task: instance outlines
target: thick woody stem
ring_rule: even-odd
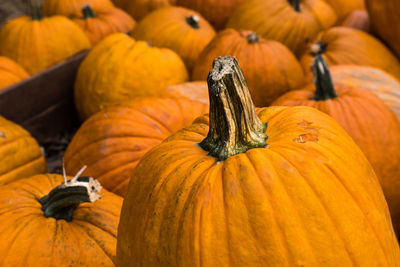
[[[300,0],[288,0],[290,5],[293,7],[296,12],[300,12]]]
[[[337,97],[328,67],[325,61],[319,53],[314,58],[312,66],[313,76],[313,81],[315,85],[316,89],[316,93],[312,100],[321,101],[332,99]]]
[[[43,17],[42,13],[41,8],[40,0],[29,0],[29,5],[31,17],[32,20],[41,20]]]
[[[96,14],[90,6],[91,5],[86,5],[82,8],[82,12],[84,19],[93,18],[97,17],[96,16]]]
[[[195,29],[199,29],[199,24],[200,18],[197,16],[196,15],[192,15],[192,16],[186,18],[186,22],[193,28]]]
[[[251,32],[253,33],[248,34],[246,38],[247,38],[248,42],[251,44],[258,43],[259,39],[259,38],[256,32]]]

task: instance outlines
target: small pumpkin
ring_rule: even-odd
[[[336,15],[332,7],[322,0],[248,0],[238,7],[231,16],[226,27],[241,30],[251,30],[256,32],[264,38],[278,41],[284,44],[294,53],[298,56],[302,54],[306,48],[307,44],[315,38],[320,31],[327,29],[333,25],[337,19]]]
[[[166,47],[176,52],[184,61],[189,71],[191,71],[199,55],[204,48],[214,37],[216,33],[210,24],[197,12],[181,7],[171,7],[167,7],[158,9],[152,12],[142,19],[132,32],[132,35],[135,39],[148,41],[153,45],[159,47]]]
[[[0,185],[3,185],[19,179],[38,174],[43,173],[47,171],[46,163],[41,150],[36,140],[24,129],[20,126],[0,116]]]
[[[96,44],[101,40],[108,35],[112,33],[119,32],[125,33],[131,31],[134,27],[136,23],[129,15],[122,10],[118,8],[111,8],[106,11],[101,12],[97,12],[92,9],[89,4],[82,8],[82,15],[73,17],[73,21],[78,24],[85,33],[89,39],[92,45]]]
[[[102,40],[97,46],[92,49],[79,67],[74,90],[75,104],[82,121],[107,106],[128,101],[136,97],[153,96],[164,96],[166,89],[169,85],[178,84],[188,80],[188,73],[183,61],[176,53],[169,49],[165,48],[150,47],[149,44],[143,41],[137,41],[125,34],[121,33],[114,33]]]
[[[200,55],[196,63],[192,73],[192,80],[203,80],[208,76],[209,69],[212,65],[213,59],[219,56],[226,56],[231,55],[236,57],[240,63],[247,80],[254,103],[258,106],[267,106],[279,96],[288,91],[296,88],[303,84],[304,76],[301,67],[295,56],[283,45],[278,42],[261,38],[254,32],[248,31],[237,31],[233,29],[227,29],[220,32],[203,51]]]
[[[18,17],[7,22],[0,30],[0,55],[8,57],[14,60],[32,75],[44,70],[49,67],[66,59],[82,50],[90,48],[90,42],[81,29],[74,23],[70,20],[62,16],[47,17],[42,18],[40,7],[37,0],[31,0],[31,17],[27,16]]]
[[[177,1],[175,0],[134,0],[136,1],[128,0],[114,0],[115,4],[126,11],[127,12],[135,19],[139,21],[149,13],[159,8],[165,7],[171,5],[172,5]]]
[[[69,180],[65,184],[62,175],[48,174],[41,174],[0,187],[0,222],[0,243],[1,265],[6,266],[39,266],[43,267],[62,266],[114,266],[116,240],[120,209],[122,204],[122,198],[101,189],[100,185],[95,179],[88,177],[81,177]]]
[[[216,59],[208,80],[210,99],[210,115],[199,118],[189,127],[170,137],[145,155],[134,170],[122,208],[117,241],[117,266],[177,266],[302,266],[396,266],[400,257],[398,244],[392,228],[387,206],[375,174],[367,159],[347,133],[330,117],[312,108],[306,107],[274,107],[255,110],[244,78],[235,59]]]
[[[353,28],[366,32],[370,32],[370,21],[368,12],[365,10],[355,10],[343,18],[343,20],[339,21],[338,26],[341,26]]]
[[[356,10],[363,10],[365,9],[364,0],[325,0],[328,4],[332,6],[339,18],[343,18],[350,14],[352,12]]]
[[[180,84],[168,86],[166,96],[173,98],[182,98],[200,102],[209,105],[208,89],[206,81],[193,81],[191,82],[187,82]]]
[[[128,183],[133,170],[142,156],[153,147],[160,143],[171,134],[190,124],[197,117],[208,112],[208,105],[193,101],[182,99],[141,98],[133,100],[128,106],[117,106],[109,107],[97,113],[85,121],[73,138],[67,149],[64,157],[67,174],[74,174],[84,165],[89,166],[83,174],[89,176],[96,177],[106,189],[121,196],[125,195]]]
[[[69,1],[61,0],[44,0],[42,6],[43,15],[47,16],[64,15],[62,16],[70,17],[80,13],[82,9],[85,5],[89,5],[95,10],[100,11],[106,11],[110,9],[115,8],[111,0],[67,0]]]
[[[0,91],[5,88],[16,83],[29,77],[29,74],[19,65],[14,61],[6,57],[4,57],[0,56]]]

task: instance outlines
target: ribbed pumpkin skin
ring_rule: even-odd
[[[84,6],[88,4],[96,10],[102,10],[106,11],[114,7],[112,1],[108,0],[67,0],[69,1],[61,0],[44,0],[42,6],[43,15],[47,16],[62,15],[69,17],[76,14],[79,14]]]
[[[300,1],[300,12],[295,11],[287,0],[248,0],[236,9],[230,18],[227,24],[226,28],[233,28],[239,30],[250,30],[255,31],[261,36],[266,39],[270,39],[278,41],[284,44],[293,52],[297,55],[301,55],[304,51],[308,42],[312,41],[319,32],[330,27],[335,23],[337,18],[333,9],[322,0],[308,0]]]
[[[374,32],[382,38],[391,48],[397,55],[398,58],[400,58],[400,29],[398,26],[400,23],[400,18],[399,14],[400,6],[400,2],[397,0],[387,0],[383,1],[375,0],[365,0],[365,4],[371,19],[372,28]]]
[[[118,232],[117,255],[117,266],[175,266],[398,266],[399,250],[391,225],[386,203],[375,174],[364,155],[342,128],[328,116],[308,107],[272,107],[259,110],[259,116],[263,122],[267,122],[268,147],[252,149],[219,162],[197,145],[208,133],[208,118],[200,119],[190,127],[177,133],[146,154],[136,168],[123,204]]]
[[[89,39],[92,45],[96,44],[108,35],[113,33],[120,32],[125,33],[131,31],[134,27],[136,23],[127,13],[122,10],[118,8],[111,8],[104,12],[94,10],[96,14],[95,18],[85,18],[81,15],[72,19],[85,33]]]
[[[14,61],[6,57],[4,57],[0,56],[0,90],[5,88],[18,82],[29,77],[29,74],[19,65]]]
[[[351,64],[374,67],[385,71],[400,79],[400,62],[390,50],[382,43],[371,35],[358,30],[346,27],[334,27],[319,34],[314,43],[318,42],[326,44],[326,51],[322,56],[329,65],[342,65]],[[312,62],[313,57],[310,53],[312,47],[310,46],[308,51],[303,55],[300,61],[305,71],[308,78],[311,78],[312,74],[310,70],[310,66]]]
[[[177,1],[175,0],[134,0],[136,1],[128,0],[114,0],[115,4],[123,9],[127,12],[134,18],[138,21],[140,20],[153,10],[171,5],[172,5]]]
[[[53,174],[44,174],[35,176],[15,182],[0,188],[0,238],[0,252],[2,256],[0,260],[0,266],[39,266],[43,267],[64,266],[114,266],[115,249],[119,214],[123,199],[102,189],[101,194],[101,199],[93,203],[83,203],[75,210],[72,222],[45,217],[41,209],[41,205],[36,198],[40,198],[49,193],[51,189],[63,182],[62,176]]]
[[[170,135],[192,123],[195,118],[208,112],[208,105],[193,101],[182,99],[143,98],[132,101],[129,106],[109,107],[93,116],[85,122],[74,136],[65,153],[64,160],[67,173],[72,175],[78,172],[84,164],[88,166],[83,175],[96,177],[104,188],[121,196],[125,195],[132,172],[143,155],[153,147],[159,144]]]
[[[193,82],[188,82],[176,85],[172,85],[167,88],[167,96],[173,98],[182,98],[201,102],[208,105],[209,104],[209,100],[207,82],[205,81],[191,81]]]
[[[0,185],[3,185],[19,179],[38,174],[43,173],[47,171],[45,159],[37,142],[27,131],[18,125],[0,116]]]
[[[41,20],[32,20],[29,16],[24,16],[8,21],[0,30],[0,55],[8,57],[14,60],[24,68],[29,74],[35,74],[51,66],[64,60],[80,51],[90,48],[90,42],[81,29],[77,25],[67,18],[60,16],[48,17]]]
[[[213,59],[219,56],[225,56],[230,55],[235,56],[238,60],[248,83],[252,98],[256,106],[266,106],[282,94],[298,87],[304,82],[304,76],[301,67],[293,54],[283,45],[278,42],[270,40],[259,39],[258,43],[249,43],[247,36],[252,32],[248,31],[238,31],[231,29],[226,29],[218,34],[208,46],[204,49],[195,65],[192,74],[192,80],[204,80],[207,76],[209,71],[212,66]]]
[[[216,29],[220,30],[224,28],[229,18],[232,14],[236,8],[237,8],[247,0],[177,0],[177,5],[186,7],[197,11],[201,13]]]
[[[356,10],[361,10],[365,9],[364,0],[325,0],[328,4],[332,6],[336,13],[340,18],[344,17],[350,13]]]
[[[103,40],[95,47],[91,51],[80,66],[75,83],[75,104],[81,118],[85,119],[107,106],[128,101],[136,97],[153,96],[164,96],[166,89],[169,85],[178,84],[188,80],[188,74],[183,61],[176,53],[169,49],[165,48],[150,47],[146,42],[140,41],[136,41],[125,34],[120,33],[116,33],[107,37]]]
[[[189,71],[191,70],[200,53],[209,42],[213,39],[216,34],[211,25],[197,12],[181,7],[171,7],[173,6],[159,9],[152,12],[142,19],[132,32],[132,35],[135,39],[148,41],[153,45],[159,47],[164,47],[169,48],[177,53],[184,61]],[[194,28],[185,20],[193,15],[199,17],[198,28]]]

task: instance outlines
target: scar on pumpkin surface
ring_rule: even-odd
[[[305,120],[304,120],[296,124],[304,128],[308,133],[299,135],[299,137],[292,140],[295,142],[301,143],[305,143],[309,141],[312,142],[316,142],[318,141],[319,131],[317,128],[314,128],[311,126],[312,122],[309,122]]]
[[[0,131],[0,138],[6,138],[6,134],[4,132]]]

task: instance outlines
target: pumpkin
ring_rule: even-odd
[[[90,5],[94,10],[101,11],[99,10],[106,11],[115,7],[114,6],[111,0],[67,0],[69,1],[61,0],[44,0],[42,6],[43,15],[47,16],[62,15],[68,17],[70,17],[80,13],[82,9],[85,5]]]
[[[197,11],[201,13],[216,29],[220,30],[224,28],[227,21],[234,11],[238,6],[247,0],[177,0],[177,5],[186,7]]]
[[[135,29],[133,30],[132,35],[135,39],[148,41],[153,45],[159,47],[164,47],[169,48],[177,53],[184,61],[189,71],[192,69],[199,55],[204,48],[214,37],[216,33],[210,24],[197,12],[181,7],[172,7],[172,6],[155,10],[142,19]]]
[[[202,103],[209,105],[208,89],[206,81],[194,81],[190,82],[187,82],[180,84],[168,86],[166,96],[173,98],[182,98],[201,102]]]
[[[400,233],[400,170],[398,167],[400,163],[400,124],[394,112],[381,100],[373,93],[361,87],[363,83],[351,82],[347,84],[344,79],[341,83],[336,82],[333,86],[330,74],[325,62],[321,56],[317,55],[314,60],[313,67],[315,85],[310,83],[305,89],[289,92],[278,99],[271,105],[296,106],[309,106],[314,107],[331,116],[346,130],[365,154],[375,171],[380,181],[388,203],[392,216],[393,224],[398,233]]]
[[[47,168],[46,163],[41,150],[36,140],[24,129],[18,125],[0,116],[0,186],[11,182],[15,180],[46,172]]]
[[[206,79],[214,58],[221,56],[226,56],[231,55],[236,57],[240,63],[247,80],[254,103],[258,106],[266,106],[282,94],[299,86],[303,83],[304,77],[303,72],[299,63],[293,54],[283,45],[278,42],[261,38],[256,33],[249,31],[238,31],[231,29],[227,29],[218,33],[218,34],[208,46],[204,49],[195,65],[192,74],[192,80],[202,80]]]
[[[116,266],[177,266],[396,266],[400,257],[398,244],[392,228],[387,206],[373,169],[359,148],[343,129],[330,117],[312,108],[306,107],[278,107],[262,108],[256,113],[244,78],[235,59],[220,58],[215,61],[213,70],[208,77],[210,97],[210,115],[198,119],[189,127],[170,137],[145,155],[134,170],[122,208],[118,233]]]
[[[122,198],[101,189],[100,185],[95,179],[88,177],[82,177],[69,180],[64,184],[62,175],[48,174],[42,174],[8,184],[0,188],[0,218],[1,222],[0,229],[0,252],[2,256],[1,261],[2,266],[40,266],[44,267],[61,266],[114,266],[116,240],[120,209],[122,204]]]
[[[226,27],[241,30],[251,30],[256,32],[265,39],[270,39],[278,41],[285,45],[298,56],[304,52],[308,43],[313,40],[320,31],[327,29],[335,23],[337,18],[335,13],[331,7],[322,0],[265,0],[248,0],[236,9],[230,18]]]
[[[123,9],[127,12],[134,18],[139,21],[149,13],[154,10],[171,5],[172,5],[177,1],[175,0],[134,0],[136,1],[128,0],[114,0],[115,4]]]
[[[366,10],[356,10],[350,13],[339,22],[338,26],[342,26],[347,27],[354,28],[368,33],[370,30],[370,21],[368,13]]]
[[[374,67],[385,71],[400,79],[400,62],[390,50],[382,43],[371,35],[358,30],[346,27],[334,27],[326,31],[321,32],[309,47],[307,52],[302,57],[300,61],[305,71],[308,78],[313,77],[310,69],[313,59],[313,55],[320,53],[326,61],[328,65],[342,65],[351,64]]]
[[[0,55],[8,57],[14,60],[22,66],[29,74],[35,74],[51,66],[64,60],[82,50],[90,48],[90,42],[80,28],[70,20],[61,16],[42,18],[41,14],[40,7],[37,3],[38,0],[31,0],[31,17],[27,16],[18,17],[7,22],[0,30]]]
[[[171,134],[192,123],[194,119],[208,111],[208,105],[193,101],[182,99],[141,98],[133,100],[128,106],[115,106],[109,107],[97,113],[85,121],[73,138],[66,150],[64,157],[67,174],[74,174],[84,165],[89,166],[83,174],[97,178],[106,189],[121,196],[125,195],[128,183],[133,170],[140,159],[148,150],[160,143]]]
[[[136,97],[153,96],[164,96],[166,89],[169,85],[178,84],[188,80],[188,73],[183,61],[176,53],[169,49],[165,48],[150,47],[149,44],[143,41],[136,41],[125,34],[121,33],[116,33],[110,35],[104,39],[95,47],[91,50],[80,66],[78,71],[74,90],[75,104],[81,119],[85,119],[107,106],[131,100]]]
[[[375,33],[385,41],[397,56],[400,59],[400,29],[398,26],[400,23],[399,8],[400,10],[400,2],[397,0],[387,0],[383,1],[373,0],[365,0],[366,8],[369,14],[371,19],[372,29],[374,33]]]
[[[365,9],[364,0],[325,0],[328,4],[332,6],[338,16],[338,17],[342,18],[346,16],[352,12],[356,10],[363,10]]]
[[[0,56],[0,91],[5,88],[16,83],[29,77],[29,74],[19,65],[14,61],[6,57],[4,57]]]
[[[117,8],[110,8],[109,10],[101,12],[95,12],[89,5],[85,5],[82,10],[82,15],[73,18],[73,21],[78,24],[85,33],[89,39],[92,45],[96,44],[101,40],[108,35],[112,33],[119,32],[128,32],[132,30],[136,23],[129,15],[122,10]]]

